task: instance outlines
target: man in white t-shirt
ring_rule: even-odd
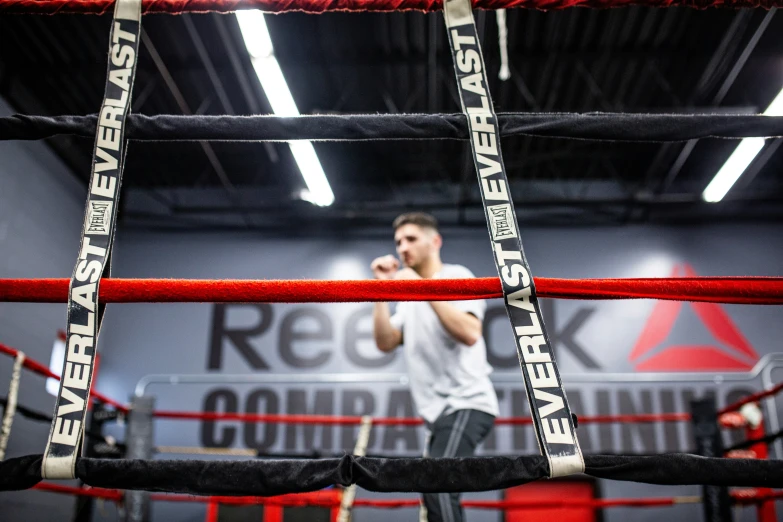
[[[429,457],[460,457],[473,455],[477,445],[489,434],[498,412],[497,397],[489,377],[492,370],[486,359],[486,349],[482,335],[482,325],[486,304],[483,300],[439,302],[407,302],[398,304],[394,315],[390,314],[389,303],[376,303],[374,309],[374,338],[379,349],[388,353],[403,344],[409,376],[412,396],[419,414],[424,420],[430,433],[427,451]],[[440,256],[442,241],[435,218],[429,214],[414,212],[399,216],[393,224],[397,252],[403,265],[392,255],[376,258],[371,266],[375,279],[454,279],[475,277],[464,266],[442,263]],[[458,494],[425,494],[423,499],[429,522],[461,522],[464,518]]]

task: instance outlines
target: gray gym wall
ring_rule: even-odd
[[[102,359],[96,388],[120,400],[128,400],[140,378],[153,373],[216,374],[251,374],[259,377],[256,384],[150,385],[159,409],[201,411],[211,393],[224,389],[216,406],[221,409],[235,396],[238,411],[356,414],[364,407],[378,416],[413,414],[405,386],[384,384],[318,385],[318,376],[325,373],[405,373],[402,352],[375,367],[366,304],[319,305],[225,306],[223,330],[255,328],[267,313],[268,328],[247,340],[254,356],[255,368],[226,336],[216,335],[218,310],[213,304],[135,304],[109,306],[100,341]],[[524,230],[523,237],[533,273],[540,277],[664,277],[686,262],[700,275],[783,275],[782,225],[752,223],[707,226],[549,229]],[[155,234],[119,229],[113,262],[115,277],[291,279],[358,279],[370,277],[369,263],[376,256],[394,252],[392,240],[346,239],[279,240],[252,234]],[[42,143],[0,142],[0,277],[69,277],[75,260],[85,192]],[[633,381],[636,362],[628,358],[657,302],[557,301],[546,301],[548,327],[553,334],[562,373],[578,378],[581,374],[624,373]],[[252,446],[271,451],[306,451],[306,443],[328,452],[352,449],[353,431],[341,428],[312,430],[273,425],[244,428],[238,423],[203,424],[195,421],[157,421],[155,445],[195,446],[223,442],[237,448]],[[759,379],[738,383],[579,383],[568,385],[569,397],[577,414],[636,412],[687,411],[689,397],[714,392],[720,405],[732,399],[731,395],[762,387]],[[0,304],[0,341],[23,350],[38,361],[48,362],[53,339],[65,321],[65,305]],[[585,452],[658,452],[690,449],[692,443],[686,424],[645,426],[590,426],[579,429]],[[501,313],[487,325],[501,400],[501,415],[527,415],[521,380],[508,327]],[[726,306],[722,307],[759,356],[783,350],[783,307]],[[70,498],[39,492],[1,493],[3,521],[70,520],[73,504]],[[444,261],[467,265],[478,277],[496,275],[484,230],[445,230]],[[670,333],[656,350],[675,345],[715,346],[722,353],[736,353],[707,330],[690,304],[684,304]],[[422,432],[391,427],[375,429],[370,453],[420,453]],[[43,452],[48,427],[16,416],[8,456]],[[607,509],[604,520],[699,520],[700,505],[639,510]],[[530,453],[536,450],[532,430],[497,427],[483,453]],[[607,497],[643,497],[699,494],[699,487],[672,488],[603,481],[600,494]],[[205,510],[202,505],[154,503],[153,521],[202,521]],[[43,378],[24,372],[20,404],[49,412],[54,400],[44,392]],[[414,519],[416,510],[393,512],[359,509],[355,515],[356,522]],[[264,374],[312,374],[313,385],[270,385],[263,382]],[[496,512],[470,511],[470,521],[499,521]],[[0,357],[0,387],[5,388],[12,361]],[[500,498],[498,493],[466,495],[470,498]],[[106,505],[105,520],[114,520],[114,506]],[[753,520],[753,511],[749,507],[738,520]],[[0,104],[0,115],[9,114],[8,107]],[[111,432],[122,436],[122,428],[116,425]],[[491,310],[502,305],[493,300]]]

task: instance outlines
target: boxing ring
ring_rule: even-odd
[[[588,140],[635,141],[678,141],[712,137],[731,139],[783,136],[783,117],[707,115],[516,113],[495,115],[471,8],[519,8],[616,7],[625,5],[777,8],[782,0],[749,1],[487,0],[449,0],[445,3],[426,0],[97,0],[0,0],[0,14],[114,14],[105,95],[98,115],[26,116],[0,117],[0,139],[38,140],[61,134],[96,137],[79,257],[71,279],[0,280],[0,302],[68,303],[67,350],[58,398],[52,416],[30,410],[17,394],[22,368],[50,377],[61,378],[20,351],[0,344],[0,351],[16,359],[7,397],[0,446],[5,449],[16,413],[51,424],[48,444],[43,454],[11,457],[0,463],[0,491],[35,489],[123,503],[141,521],[151,501],[207,503],[207,521],[216,522],[221,505],[318,506],[330,509],[332,520],[345,520],[353,507],[398,508],[419,505],[417,500],[356,499],[356,486],[375,492],[462,492],[502,490],[542,479],[575,476],[655,484],[704,486],[703,495],[644,499],[558,500],[551,505],[599,509],[704,503],[706,516],[718,516],[732,505],[756,505],[761,520],[769,520],[783,485],[783,466],[767,457],[769,444],[779,444],[780,428],[773,398],[783,387],[772,382],[772,371],[783,364],[780,355],[767,357],[754,371],[764,379],[764,390],[718,409],[707,401],[695,401],[692,411],[661,414],[587,416],[571,410],[563,385],[581,378],[559,373],[537,299],[654,299],[754,305],[783,305],[783,277],[704,277],[613,279],[550,279],[533,277],[523,252],[500,149],[500,138],[517,134]],[[368,435],[374,426],[422,424],[417,418],[255,414],[156,410],[145,388],[173,377],[150,378],[139,385],[130,406],[91,390],[99,329],[107,303],[231,302],[235,303],[419,301],[503,298],[513,332],[532,417],[497,418],[496,425],[532,425],[541,454],[439,459],[366,454]],[[113,279],[110,266],[127,140],[357,141],[451,139],[470,141],[498,277],[464,280],[388,281],[289,281]],[[142,116],[129,113],[143,13],[230,12],[240,9],[287,12],[436,10],[443,8],[463,113],[458,114],[313,116]],[[241,422],[361,426],[354,453],[316,458],[274,458],[243,450],[155,446],[151,426],[155,419],[232,420]],[[691,422],[699,435],[694,442],[700,455],[677,453],[653,455],[584,454],[579,444],[579,427],[592,424]],[[112,408],[114,418],[128,418],[128,435],[124,445],[85,427],[94,400]],[[505,510],[532,507],[524,502],[464,501],[465,508]],[[243,460],[152,459],[156,453],[251,457]],[[743,429],[745,441],[723,451],[720,429]],[[101,446],[104,456],[81,456],[85,440]],[[69,487],[52,481],[79,478],[85,486]],[[682,374],[674,379],[716,379],[714,375]],[[600,374],[595,379],[612,380],[612,374]],[[176,376],[178,385],[190,377]],[[259,376],[270,384],[275,377]]]

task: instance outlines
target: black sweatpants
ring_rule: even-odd
[[[489,433],[492,428],[495,417],[487,413],[476,410],[458,410],[448,415],[442,415],[430,427],[430,437],[427,457],[464,457],[473,455],[477,446]],[[460,494],[456,493],[423,494],[423,502],[426,509],[428,522],[462,522],[464,518],[464,513],[460,504]]]

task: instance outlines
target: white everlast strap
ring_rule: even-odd
[[[6,450],[10,436],[12,426],[17,407],[19,384],[23,365],[25,358],[25,353],[18,351],[13,365],[12,372],[7,399],[1,426],[0,427],[0,461],[4,460]]]
[[[363,416],[361,420],[360,428],[354,450],[354,456],[365,456],[368,444],[372,426],[372,418],[369,416]],[[350,522],[351,518],[351,511],[354,502],[356,491],[356,485],[352,484],[344,491],[341,499],[341,503],[337,518],[337,522]]]
[[[111,254],[127,143],[124,134],[136,68],[141,26],[141,0],[116,0],[109,45],[109,62],[103,101],[98,120],[89,189],[78,259],[70,282],[66,347],[61,381],[42,467],[42,477],[48,479],[69,479],[75,477],[75,466],[82,442],[95,358],[97,354],[97,340],[105,306],[98,303],[100,277],[110,275]]]
[[[549,463],[550,478],[584,472],[584,460],[577,440],[573,418],[567,401],[536,295],[532,276],[521,245],[515,212],[501,152],[498,124],[488,86],[486,70],[469,0],[445,0],[444,5],[444,16],[452,52],[461,104],[469,124],[471,144],[482,200],[498,271],[502,283],[506,308],[513,330],[539,446]]]

